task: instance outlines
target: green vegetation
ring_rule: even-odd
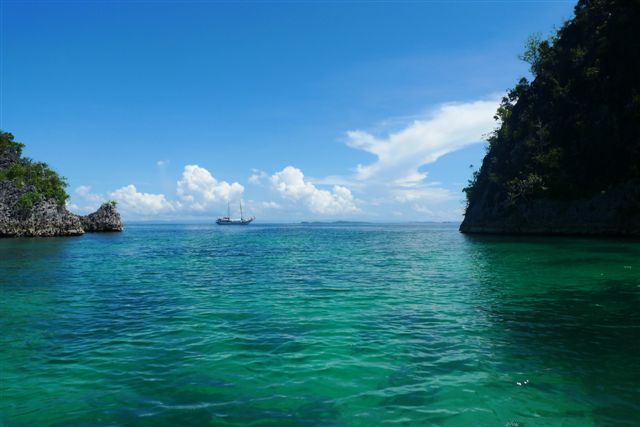
[[[30,211],[33,206],[33,204],[40,200],[41,195],[36,192],[27,192],[21,196],[18,200],[16,204],[16,208],[21,212],[26,212]]]
[[[35,202],[41,198],[50,199],[55,199],[60,206],[64,205],[69,196],[67,194],[65,190],[67,186],[66,179],[60,176],[45,163],[41,162],[35,162],[28,158],[21,157],[23,144],[14,141],[13,135],[9,133],[0,131],[0,159],[11,161],[6,168],[0,170],[0,181],[5,180],[9,180],[15,183],[17,187],[22,188],[25,186],[33,186],[33,190],[21,196],[18,202],[18,208],[22,210],[27,210],[31,208]]]
[[[2,132],[0,129],[0,168],[6,162],[12,161],[13,162],[18,161],[22,155],[22,149],[24,148],[24,144],[22,144],[13,140],[13,135],[8,132]]]
[[[612,186],[640,177],[640,24],[640,6],[637,1],[615,0],[580,0],[575,8],[575,17],[564,24],[552,38],[544,40],[538,35],[531,35],[521,58],[530,64],[534,80],[530,82],[524,78],[504,97],[495,117],[501,125],[488,137],[487,154],[480,169],[465,188],[468,204],[472,205],[481,199],[506,206],[540,197],[565,200],[591,196]]]

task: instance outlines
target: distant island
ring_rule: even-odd
[[[69,197],[65,190],[67,185],[66,180],[44,163],[31,160],[22,156],[24,145],[16,141],[11,133],[0,131],[0,237],[63,236],[81,235],[86,232],[107,231],[123,231],[122,221],[113,201],[103,203],[97,211],[85,216],[74,215],[64,207]]]
[[[575,17],[567,22],[548,41],[533,35],[522,58],[530,63],[534,79],[530,82],[523,78],[503,99],[495,117],[501,125],[488,138],[488,150],[481,167],[465,189],[467,200],[465,218],[459,229],[465,233],[565,234],[640,236],[640,24],[640,9],[637,2],[620,0],[580,0],[575,8]]]
[[[360,221],[335,220],[337,221],[301,221],[300,224],[303,225],[354,225],[371,224],[370,222]]]

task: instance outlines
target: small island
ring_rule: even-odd
[[[65,190],[67,186],[67,181],[45,163],[31,160],[22,156],[24,144],[14,141],[14,136],[10,133],[0,131],[0,237],[71,236],[80,235],[86,232],[115,232],[123,230],[123,224],[114,201],[106,202],[95,212],[86,216],[75,215],[66,209],[66,202],[69,197]]]
[[[575,17],[564,24],[554,36],[547,40],[532,35],[522,59],[530,63],[534,79],[530,82],[524,78],[504,97],[495,117],[501,125],[489,136],[487,152],[481,167],[465,189],[467,200],[466,215],[459,229],[464,233],[608,235],[614,236],[640,236],[640,68],[640,28],[632,17],[637,16],[637,5],[633,2],[582,2],[577,3]]]

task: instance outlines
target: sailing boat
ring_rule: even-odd
[[[253,221],[256,217],[246,218],[243,217],[242,204],[240,200],[240,219],[232,219],[230,216],[230,205],[228,201],[228,211],[227,216],[224,216],[217,219],[216,222],[219,225],[247,225]]]

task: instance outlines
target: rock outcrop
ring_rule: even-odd
[[[108,202],[101,205],[97,211],[91,214],[84,216],[79,216],[83,228],[85,232],[119,232],[123,230],[123,224],[120,215],[116,210],[115,203]]]
[[[61,236],[82,235],[84,231],[79,218],[52,199],[41,199],[34,201],[32,206],[28,208],[21,207],[18,201],[23,195],[33,191],[33,187],[27,186],[20,188],[10,181],[0,181],[0,237],[41,236]]]
[[[519,234],[539,234],[613,236],[640,236],[640,180],[634,180],[601,192],[590,198],[563,201],[547,199],[536,199],[522,202],[512,206],[491,202],[489,192],[480,196],[476,203],[470,206],[460,227],[460,231],[464,233]]]

